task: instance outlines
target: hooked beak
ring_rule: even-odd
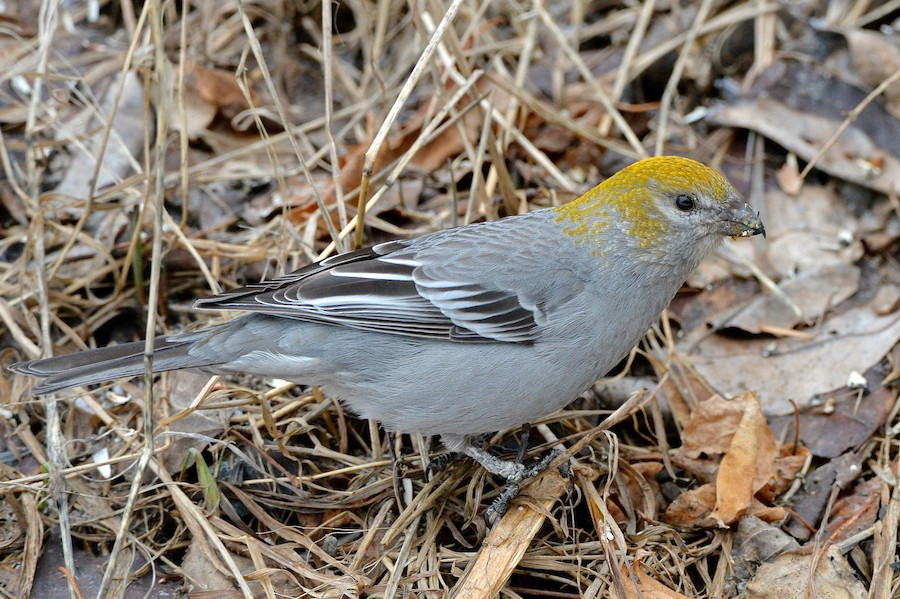
[[[719,223],[719,232],[723,235],[734,237],[747,237],[760,234],[766,236],[765,228],[759,216],[758,212],[754,211],[750,205],[736,200]]]

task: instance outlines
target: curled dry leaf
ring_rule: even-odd
[[[804,463],[792,451],[778,446],[765,420],[758,402],[751,392],[739,399],[728,401],[716,396],[699,403],[683,433],[684,444],[673,461],[702,480],[711,481],[709,469],[717,463],[714,483],[709,482],[696,489],[685,492],[669,505],[665,513],[665,521],[683,526],[729,526],[749,511],[766,520],[778,520],[785,515],[779,507],[772,511],[756,499],[757,495],[770,500],[776,489],[783,489]],[[718,455],[723,455],[718,463]]]
[[[779,457],[775,459],[774,472],[770,481],[756,492],[756,496],[763,501],[773,501],[793,484],[797,476],[804,468],[811,455],[809,450],[803,446],[794,446],[789,439],[787,443],[781,445],[779,449]]]
[[[729,526],[746,512],[756,491],[770,482],[774,474],[774,459],[777,454],[776,443],[763,415],[756,397],[751,392],[743,396],[743,413],[739,424],[732,437],[728,448],[721,462],[716,483],[716,509],[709,515],[721,526]],[[747,476],[752,472],[753,476]]]
[[[709,516],[715,508],[716,500],[716,491],[715,484],[709,483],[680,494],[665,510],[663,520],[672,525],[685,528],[716,528],[716,522]]]
[[[693,413],[682,434],[683,443],[681,450],[687,456],[697,458],[704,454],[710,455],[721,454],[727,452],[732,442],[732,438],[739,427],[744,415],[747,402],[739,400],[729,401],[717,395],[698,404]]]

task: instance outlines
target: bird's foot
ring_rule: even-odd
[[[461,460],[462,456],[460,453],[451,451],[451,452],[438,455],[431,459],[427,465],[425,471],[428,477],[432,476],[435,472],[441,471],[445,469],[451,464],[455,463]]]
[[[523,482],[542,473],[552,461],[563,452],[560,450],[556,449],[549,452],[537,463],[527,468],[523,467],[524,471],[521,479],[514,481],[510,480],[502,492],[498,495],[487,509],[485,513],[485,520],[490,524],[497,522],[508,510],[511,505],[513,500],[517,497],[521,490]],[[522,466],[522,464],[514,464],[518,466]]]
[[[452,453],[437,457],[429,466],[430,470],[437,461],[446,464],[454,454],[461,454],[471,458],[477,462],[488,471],[507,480],[506,487],[487,510],[485,516],[489,522],[504,514],[508,509],[512,501],[520,492],[524,481],[541,473],[562,451],[556,450],[548,452],[536,463],[530,466],[525,466],[522,462],[523,451],[518,452],[520,456],[518,461],[511,461],[502,459],[472,444],[469,439],[462,435],[444,435],[441,439]]]
[[[521,490],[521,485],[518,483],[508,483],[504,489],[494,500],[486,510],[484,516],[485,520],[490,527],[496,524],[505,514],[509,509],[513,501],[518,495]]]
[[[519,483],[538,474],[544,470],[550,462],[560,454],[561,450],[554,450],[545,454],[541,460],[530,467],[526,467],[523,463],[504,460],[493,455],[486,451],[474,446],[469,445],[462,448],[461,452],[478,462],[488,471],[504,478],[511,483]]]

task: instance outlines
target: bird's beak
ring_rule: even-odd
[[[757,212],[747,203],[736,201],[734,207],[730,207],[719,224],[719,232],[723,235],[735,237],[747,237],[759,234],[766,236],[765,228]]]

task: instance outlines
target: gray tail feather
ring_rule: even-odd
[[[9,366],[12,371],[41,379],[31,392],[36,396],[51,393],[71,387],[99,383],[116,379],[136,376],[144,373],[143,355],[145,342],[138,341],[38,360],[22,362]],[[196,368],[211,365],[215,362],[208,357],[191,356],[188,351],[197,340],[197,336],[158,337],[154,343],[153,372],[161,372],[185,368]]]

